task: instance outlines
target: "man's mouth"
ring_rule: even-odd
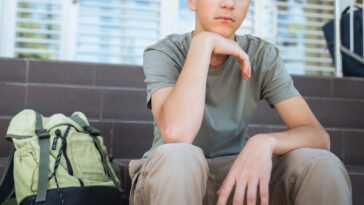
[[[216,17],[215,19],[220,20],[227,22],[234,22],[236,21],[232,18],[227,16],[218,16],[220,17]]]

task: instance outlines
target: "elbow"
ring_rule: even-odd
[[[331,144],[330,141],[330,137],[328,133],[327,134],[326,130],[323,129],[322,133],[321,137],[322,135],[322,139],[321,148],[324,149],[325,149],[329,151],[330,149]]]
[[[316,130],[318,134],[319,146],[319,148],[324,149],[329,151],[330,149],[330,137],[326,130],[321,126],[317,127],[316,126]]]
[[[314,134],[316,141],[316,146],[317,148],[326,150],[330,151],[330,137],[329,135],[323,126],[318,123],[316,124],[311,125],[312,130]]]
[[[189,131],[190,129],[179,127],[166,126],[165,128],[160,129],[160,133],[163,140],[165,144],[172,143],[187,143],[192,144],[194,137],[194,135]]]

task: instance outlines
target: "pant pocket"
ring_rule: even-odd
[[[142,187],[141,183],[142,184],[139,180],[142,174],[142,168],[146,160],[147,159],[141,159],[137,160],[131,160],[129,163],[129,174],[130,176],[132,181],[131,186],[129,200],[129,204],[131,205],[135,204],[140,205],[142,204],[140,204],[143,199],[140,199],[140,194],[135,193],[137,192],[141,192]]]

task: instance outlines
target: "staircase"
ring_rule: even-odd
[[[84,112],[91,120],[91,124],[102,131],[109,152],[123,169],[122,175],[127,179],[127,163],[129,159],[138,158],[149,148],[153,138],[153,132],[152,117],[150,111],[146,109],[145,103],[146,93],[143,81],[144,77],[141,67],[137,66],[99,64],[68,62],[58,62],[0,58],[0,111],[0,174],[3,168],[5,160],[11,148],[11,144],[5,140],[5,133],[12,116],[25,108],[35,109],[46,116],[59,112],[69,115],[76,110]],[[354,205],[364,204],[364,98],[364,79],[356,78],[335,78],[299,76],[294,76],[295,85],[304,97],[319,120],[331,135],[331,151],[339,157],[345,164],[349,172],[353,189],[353,199]],[[250,135],[260,133],[284,130],[285,128],[277,113],[262,101],[250,126]],[[128,188],[131,183],[124,179],[124,188]],[[76,96],[83,100],[73,100]]]
[[[364,205],[364,122],[363,118],[364,114],[364,78],[330,78],[322,77],[294,76],[294,81],[297,88],[301,93],[318,119],[327,130],[331,138],[331,151],[339,157],[343,161],[347,168],[351,180],[353,191],[353,205]],[[251,133],[256,133],[278,131],[284,129],[283,123],[280,119],[278,114],[271,109],[265,102],[262,102],[252,123]]]

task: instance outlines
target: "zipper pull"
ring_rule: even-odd
[[[56,150],[58,138],[63,137],[61,136],[61,132],[58,128],[55,132],[55,136],[56,135],[53,141],[52,146],[52,150]]]

